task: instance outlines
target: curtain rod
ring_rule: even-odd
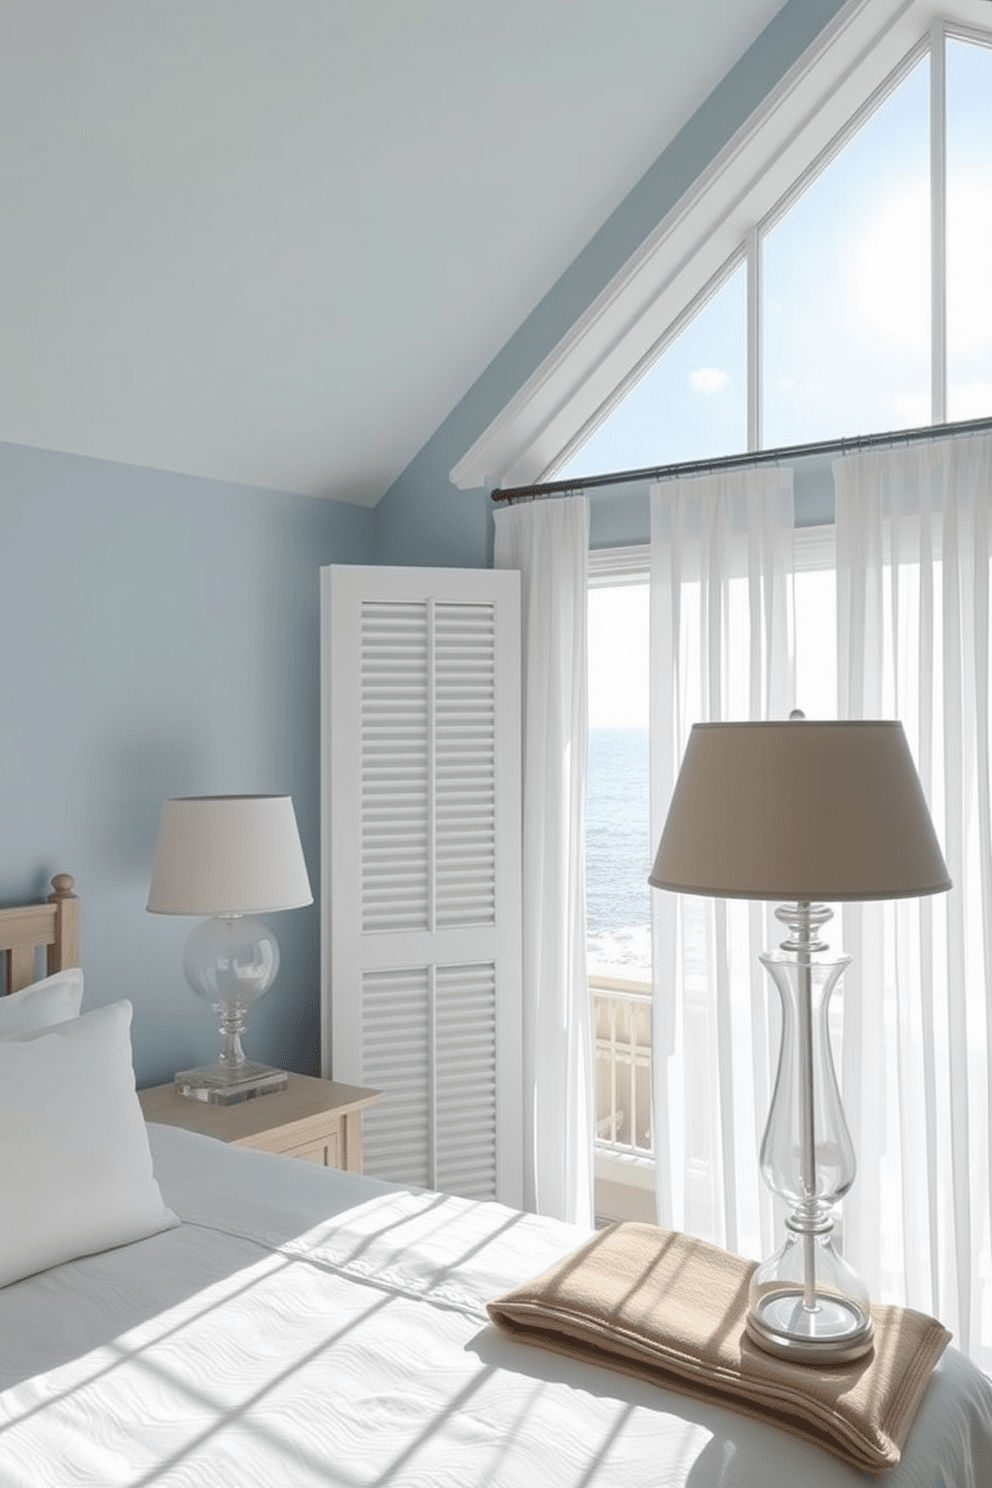
[[[491,498],[495,502],[542,498],[565,494],[578,494],[592,488],[660,480],[771,463],[782,463],[813,455],[846,454],[873,448],[895,447],[953,435],[992,432],[992,418],[987,417],[964,422],[950,423],[775,448],[707,459],[535,484],[491,491]]]

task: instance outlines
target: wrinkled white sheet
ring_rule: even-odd
[[[149,1484],[212,1488],[308,1488],[312,1485],[422,1485],[426,1488],[650,1488],[862,1488],[869,1479],[816,1449],[739,1414],[507,1340],[488,1325],[484,1303],[580,1244],[584,1232],[503,1208],[398,1188],[293,1160],[231,1147],[171,1128],[151,1127],[156,1174],[182,1226],[126,1247],[56,1268],[0,1291],[0,1485],[4,1488],[142,1488]],[[875,1480],[889,1488],[987,1488],[992,1482],[992,1387],[964,1357],[950,1348],[932,1378],[899,1467]]]

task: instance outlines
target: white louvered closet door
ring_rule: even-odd
[[[364,1117],[364,1169],[370,1175],[518,1205],[522,1198],[522,1061],[520,986],[520,681],[519,574],[505,571],[333,566],[322,570],[322,1023],[324,1075],[385,1091]]]

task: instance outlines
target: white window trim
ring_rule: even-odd
[[[793,540],[793,569],[795,573],[833,569],[836,565],[836,531],[834,523],[813,526],[796,527]]]
[[[649,582],[650,570],[649,544],[639,544],[592,550],[588,553],[587,570],[587,584],[590,589],[642,584]]]
[[[530,484],[546,478],[584,440],[744,257],[759,228],[772,221],[819,170],[929,44],[947,28],[988,41],[989,0],[850,0],[809,48],[451,471],[451,480],[459,489]],[[749,443],[759,439],[756,413],[749,421]]]

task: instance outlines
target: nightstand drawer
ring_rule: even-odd
[[[324,1166],[341,1168],[345,1165],[339,1160],[339,1133],[333,1132],[325,1141],[317,1140],[304,1145],[285,1149],[285,1154]]]

